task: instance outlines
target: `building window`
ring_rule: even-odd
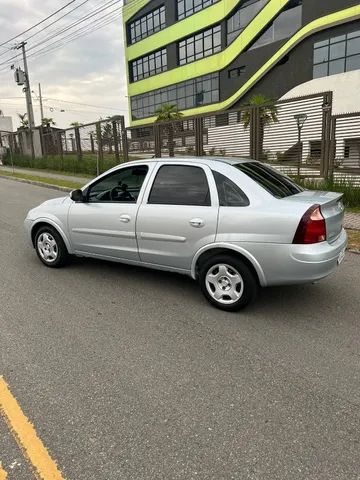
[[[356,31],[350,33],[330,38],[326,40],[318,42],[314,44],[314,58],[313,77],[318,78],[360,69],[360,31]]]
[[[177,0],[177,15],[179,20],[180,20],[192,15],[197,12],[218,2],[220,0]]]
[[[261,35],[249,49],[254,49],[292,36],[295,32],[301,28],[302,24],[302,0],[291,0],[287,7],[272,23]]]
[[[165,6],[161,6],[155,10],[136,20],[129,25],[129,29],[130,41],[131,44],[135,43],[157,32],[166,27],[165,10]]]
[[[227,44],[229,44],[236,38],[237,38],[246,27],[255,17],[266,4],[268,0],[249,0],[241,5],[241,6],[227,21]]]
[[[165,104],[175,104],[179,110],[183,110],[209,104],[214,103],[219,101],[219,73],[212,74],[203,76],[149,92],[144,94],[138,95],[131,98],[131,104],[132,116],[133,120],[154,116],[157,109],[162,107]]]
[[[135,82],[142,79],[158,74],[167,70],[167,53],[166,48],[140,58],[131,62],[131,66],[132,80]]]
[[[199,33],[184,40],[179,42],[178,46],[179,56],[179,64],[182,65],[195,61],[221,51],[221,26],[219,25]]]
[[[246,67],[245,66],[241,66],[239,67],[233,68],[228,70],[228,77],[229,79],[234,78],[236,78],[243,75],[246,71]]]

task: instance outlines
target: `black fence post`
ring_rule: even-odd
[[[120,162],[119,145],[119,141],[117,125],[117,121],[113,121],[112,124],[113,139],[114,143],[115,158],[117,162]]]
[[[100,163],[103,159],[103,146],[102,137],[101,124],[102,123],[98,122],[96,124],[96,133],[98,149],[98,157]]]
[[[154,149],[155,157],[157,158],[161,158],[161,153],[162,155],[161,148],[161,127],[160,125],[155,123],[153,129],[154,127]]]
[[[331,154],[331,145],[332,111],[332,104],[333,96],[331,92],[324,94],[324,102],[322,108],[323,112],[322,121],[322,145],[321,152],[320,175],[324,177],[324,178],[328,178],[330,170]]]
[[[128,145],[127,130],[125,124],[124,116],[120,116],[119,123],[120,121],[121,139],[122,148],[123,156],[123,161],[128,163],[129,159],[129,152]]]
[[[194,119],[195,125],[194,124],[195,129],[195,156],[203,156],[204,149],[203,146],[203,119],[202,117],[198,117]]]
[[[82,159],[82,153],[81,142],[79,126],[74,128],[75,136],[75,142],[77,154],[77,158],[80,162]]]

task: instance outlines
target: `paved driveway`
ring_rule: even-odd
[[[227,314],[211,308],[202,297],[195,283],[180,276],[101,262],[77,260],[65,270],[50,270],[42,266],[32,250],[24,247],[22,221],[27,208],[56,195],[54,191],[0,179],[0,371],[23,412],[34,425],[39,437],[67,480],[170,480],[174,479],[335,480],[360,479],[360,334],[360,256],[348,254],[340,270],[333,276],[317,285],[263,290],[257,304],[240,314]],[[34,477],[13,436],[0,415],[0,461],[10,480],[26,480]]]

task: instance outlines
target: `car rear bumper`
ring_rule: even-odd
[[[258,262],[264,274],[264,282],[263,286],[286,285],[308,283],[314,282],[326,277],[334,271],[342,261],[347,244],[347,235],[344,228],[335,242],[331,243],[325,242],[309,245],[277,244],[257,244],[253,243],[241,244],[241,247],[246,249]]]

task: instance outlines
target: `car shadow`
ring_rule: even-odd
[[[122,281],[136,285],[139,281],[143,284],[149,282],[149,289],[156,292],[158,288],[167,289],[167,294],[179,295],[193,306],[213,308],[203,297],[199,288],[194,288],[194,280],[186,275],[119,263],[94,259],[76,257],[71,262],[73,268],[79,268],[85,273],[101,273],[102,277],[106,277],[112,284],[115,280],[121,285]],[[303,312],[309,310],[319,309],[329,304],[329,287],[323,282],[315,284],[310,284],[287,286],[271,287],[260,289],[256,302],[248,307],[245,312],[269,316],[270,313],[277,316],[285,312],[289,319],[289,313]]]

